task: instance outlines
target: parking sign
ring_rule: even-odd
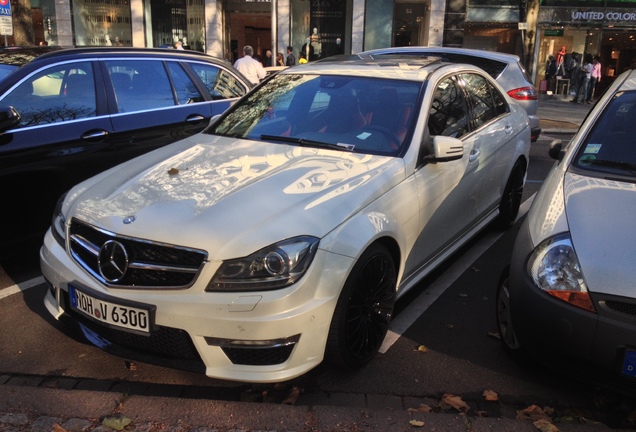
[[[12,35],[13,32],[12,19],[10,0],[0,0],[0,35]]]

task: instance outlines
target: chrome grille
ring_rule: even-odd
[[[72,219],[69,232],[70,248],[73,258],[85,269],[105,285],[112,287],[131,288],[168,288],[172,289],[187,288],[193,284],[207,258],[207,254],[203,251],[122,236],[92,226],[76,219]],[[113,283],[105,279],[99,267],[99,254],[103,245],[110,241],[116,241],[124,247],[128,258],[128,264],[123,276]]]

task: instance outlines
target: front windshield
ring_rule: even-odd
[[[574,166],[578,168],[599,173],[605,175],[628,177],[633,181],[636,176],[636,91],[618,93],[606,108],[589,135],[579,150],[574,160]]]
[[[398,155],[403,147],[411,128],[421,83],[386,79],[327,75],[279,74],[236,104],[221,121],[206,131],[213,134],[271,142],[331,148],[362,153],[390,155]]]

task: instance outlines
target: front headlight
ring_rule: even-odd
[[[208,285],[205,291],[248,291],[271,290],[283,288],[292,284],[302,277],[311,263],[316,252],[319,241],[316,237],[301,236],[282,241],[262,249],[247,257],[224,261]]]
[[[581,268],[570,237],[569,233],[562,233],[542,242],[532,253],[528,262],[528,271],[534,282],[540,289],[553,296],[583,309],[596,312],[588,292]]]
[[[62,207],[66,194],[65,192],[59,199],[57,203],[53,214],[51,227],[51,231],[53,236],[60,245],[65,248],[66,230],[66,220],[62,212]]]

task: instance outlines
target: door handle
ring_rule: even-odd
[[[99,141],[106,137],[108,135],[108,131],[102,130],[93,130],[85,133],[80,137],[83,139],[89,141]]]
[[[186,122],[194,124],[199,123],[205,120],[205,117],[201,115],[197,114],[192,114],[194,115],[191,115],[186,118]]]
[[[478,159],[480,155],[480,150],[476,149],[472,149],[469,155],[469,161],[472,162]]]

